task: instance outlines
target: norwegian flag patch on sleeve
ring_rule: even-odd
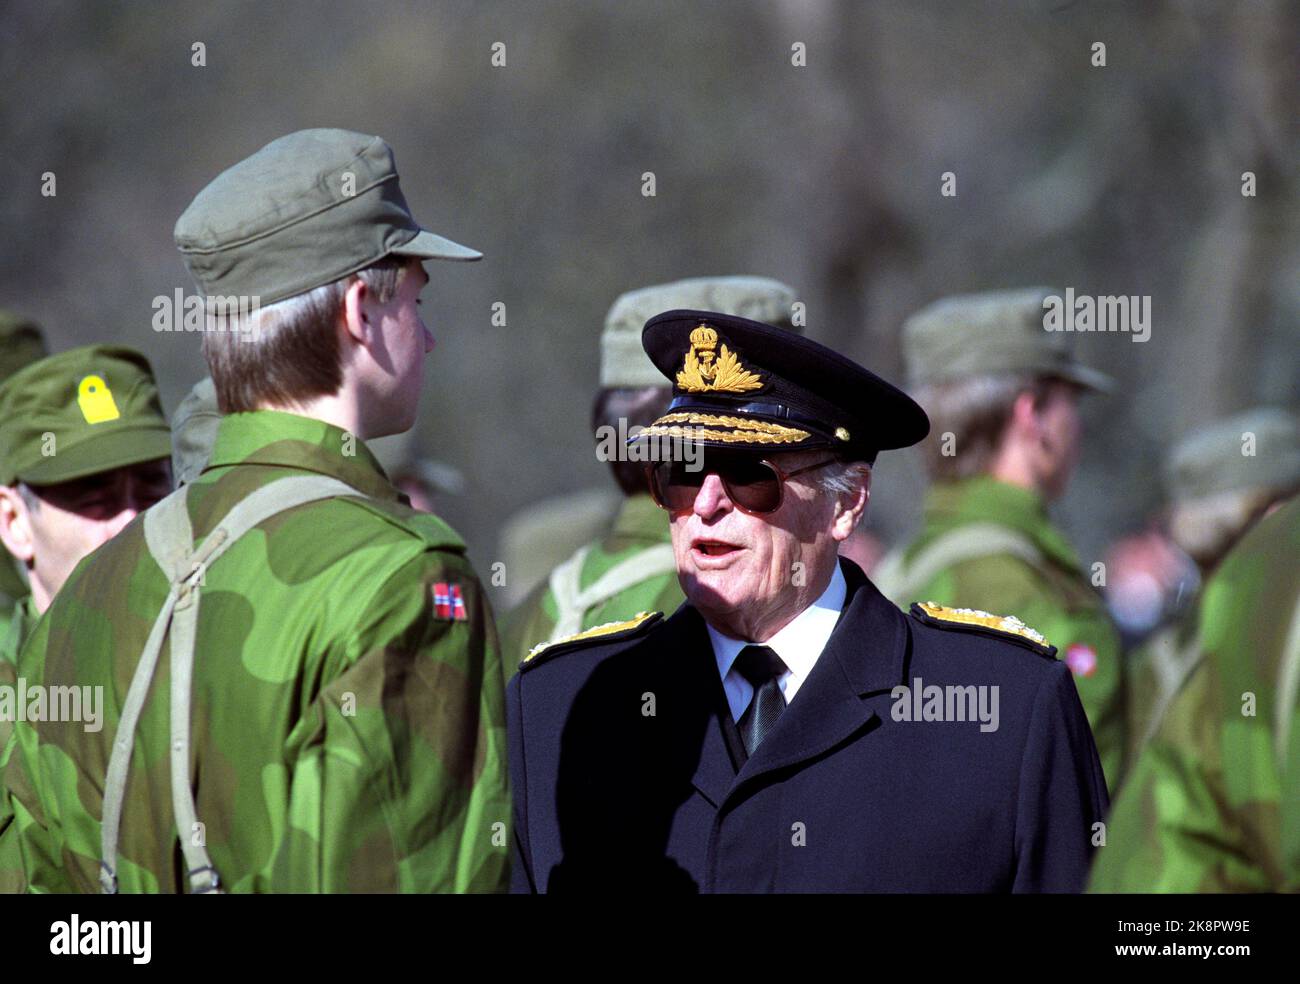
[[[461,588],[459,584],[443,582],[437,582],[432,585],[432,597],[435,618],[456,621],[464,621],[469,620]]]

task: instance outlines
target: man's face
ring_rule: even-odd
[[[43,612],[79,562],[118,533],[131,519],[166,496],[172,489],[170,460],[162,458],[63,483],[32,487],[38,501],[34,510],[14,491],[6,490],[3,521],[5,546],[28,566],[36,609]]]
[[[705,452],[704,479],[691,508],[670,513],[670,528],[679,579],[689,601],[718,629],[736,637],[762,642],[815,600],[824,589],[834,566],[838,542],[831,529],[836,515],[836,497],[821,491],[816,484],[825,472],[819,468],[784,482],[782,503],[775,512],[753,515],[740,511],[731,500]],[[787,472],[826,458],[824,451],[767,454],[765,458]]]
[[[1043,465],[1043,484],[1046,498],[1057,499],[1065,492],[1080,457],[1082,429],[1078,406],[1080,397],[1079,387],[1063,382],[1055,382],[1050,387],[1038,412],[1042,429]]]
[[[413,261],[402,274],[396,294],[384,305],[372,298],[366,304],[366,312],[376,332],[376,343],[371,352],[379,370],[374,386],[377,407],[383,419],[372,436],[405,432],[415,423],[423,380],[423,360],[435,345],[433,336],[422,320],[420,310],[420,295],[429,279],[421,264]]]

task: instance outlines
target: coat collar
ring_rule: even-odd
[[[792,766],[821,754],[870,725],[877,715],[863,697],[888,691],[905,680],[910,638],[905,616],[875,588],[855,564],[841,560],[849,590],[841,619],[807,680],[772,731],[740,771],[731,793],[762,774]]]
[[[669,663],[689,706],[685,720],[707,719],[692,785],[717,808],[742,786],[762,774],[803,762],[820,754],[868,726],[877,715],[862,698],[888,691],[905,681],[910,650],[910,634],[904,614],[880,594],[855,564],[840,560],[847,585],[846,603],[840,621],[805,683],[754,756],[743,764],[729,741],[735,730],[715,666],[704,620],[689,603],[683,604],[664,626],[656,645],[671,655]]]
[[[257,465],[305,471],[340,479],[369,497],[383,501],[399,501],[399,494],[387,479],[380,465],[363,441],[335,426],[316,419],[278,411],[259,410],[226,415],[220,423],[209,460],[201,479],[211,480],[209,473],[224,474],[224,468],[240,465]]]
[[[671,692],[681,694],[685,705],[677,720],[682,723],[676,740],[698,746],[684,750],[686,755],[698,755],[691,783],[715,808],[721,805],[744,759],[744,752],[727,706],[725,694],[717,672],[704,620],[689,603],[683,603],[667,621],[655,641],[658,651],[669,654],[666,666],[672,686]],[[702,732],[696,723],[704,720]]]

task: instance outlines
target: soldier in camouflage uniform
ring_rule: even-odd
[[[114,346],[87,346],[66,351],[31,364],[0,385],[0,538],[9,556],[22,565],[32,590],[18,605],[8,630],[0,640],[0,661],[15,664],[24,639],[81,560],[120,531],[132,518],[171,492],[169,428],[160,406],[156,384],[147,359],[135,350]]]
[[[1257,408],[1196,430],[1175,445],[1165,463],[1165,484],[1170,499],[1169,530],[1174,543],[1196,561],[1203,584],[1232,546],[1274,505],[1294,495],[1300,482],[1300,420],[1290,412],[1275,408]],[[1199,626],[1195,609],[1174,623],[1159,630],[1134,653],[1129,666],[1128,699],[1128,760],[1132,761],[1159,726],[1163,714],[1188,675],[1200,661]]]
[[[685,598],[678,583],[667,521],[650,496],[642,462],[624,460],[621,453],[608,461],[624,498],[609,530],[599,540],[583,545],[549,575],[510,616],[503,635],[507,674],[511,674],[532,648],[607,622],[629,618],[641,611],[674,611]],[[601,386],[592,408],[593,429],[599,442],[603,433],[619,434],[619,420],[626,420],[625,427],[646,426],[665,413],[672,393],[641,346],[641,332],[647,320],[664,311],[683,308],[706,309],[790,328],[795,290],[774,279],[750,276],[689,279],[632,291],[619,296],[608,313],[601,339]],[[603,445],[623,451],[621,444],[606,440]]]
[[[85,346],[42,359],[14,374],[0,388],[0,537],[8,556],[22,565],[32,589],[19,603],[0,641],[0,839],[13,816],[3,791],[3,775],[21,699],[29,668],[18,663],[22,646],[75,567],[83,558],[119,532],[130,520],[170,492],[169,436],[149,362],[139,352],[116,346]],[[21,886],[15,841],[0,849],[0,891]]]
[[[38,326],[29,320],[10,311],[0,310],[0,384],[23,367],[47,355],[43,336]],[[18,604],[28,593],[28,586],[18,567],[8,556],[0,555],[0,640],[6,636],[10,621]]]
[[[1202,592],[1198,636],[1200,657],[1140,755],[1110,816],[1105,846],[1098,850],[1089,889],[1096,892],[1154,892],[1300,891],[1300,688],[1300,504],[1295,498],[1259,522],[1224,559]]]
[[[1108,388],[1108,378],[1074,360],[1067,346],[1069,335],[1044,330],[1044,299],[1060,291],[1025,289],[957,296],[938,301],[909,318],[903,328],[904,357],[914,394],[930,415],[933,427],[921,450],[933,484],[926,498],[922,531],[909,545],[887,558],[872,576],[883,592],[902,607],[915,600],[992,611],[1012,611],[1044,634],[1071,669],[1096,740],[1108,785],[1117,786],[1124,752],[1124,687],[1120,639],[1101,598],[1088,580],[1074,549],[1048,517],[1046,503],[1062,494],[1078,457],[1080,437],[1077,403],[1082,391]]]
[[[403,506],[362,440],[410,428],[416,416],[424,356],[433,341],[416,308],[427,259],[476,259],[480,254],[421,229],[405,205],[389,146],[379,138],[338,130],[308,130],[282,137],[219,176],[197,196],[177,223],[176,241],[205,298],[259,298],[259,307],[235,313],[214,303],[202,343],[223,415],[209,461],[199,477],[144,514],[77,570],[29,641],[21,660],[41,683],[103,686],[105,722],[98,734],[64,721],[19,724],[4,779],[14,816],[0,843],[14,839],[29,888],[39,891],[493,891],[506,885],[509,830],[501,677],[495,629],[462,541],[441,519]]]

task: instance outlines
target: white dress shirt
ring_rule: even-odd
[[[764,643],[755,643],[731,637],[706,624],[719,672],[734,722],[738,722],[752,699],[753,687],[734,666],[736,658],[746,646],[758,644],[772,648],[788,669],[777,679],[787,705],[793,700],[801,684],[807,678],[835,628],[846,599],[847,585],[837,562],[828,587],[818,599]]]

